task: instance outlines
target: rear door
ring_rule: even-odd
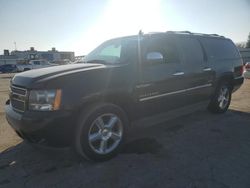
[[[184,35],[186,36],[182,36],[178,37],[178,42],[181,48],[181,54],[182,64],[184,71],[184,76],[187,81],[188,79],[188,83],[185,87],[186,91],[186,96],[189,101],[190,104],[207,100],[209,100],[211,95],[212,87],[213,74],[212,70],[207,61],[206,55],[202,46],[198,39],[192,36],[190,36]]]

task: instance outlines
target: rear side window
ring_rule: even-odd
[[[204,58],[203,56],[203,52],[200,44],[198,40],[194,38],[188,37],[181,37],[180,40],[180,42],[182,49],[185,61],[185,63],[189,66],[201,66],[203,63]]]
[[[229,40],[218,39],[208,38],[203,38],[201,40],[207,53],[208,53],[208,57],[211,58],[223,59],[240,58],[239,53],[234,44]]]

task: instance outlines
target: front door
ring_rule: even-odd
[[[161,36],[151,36],[143,41],[141,49],[142,60],[139,73],[139,81],[135,88],[138,105],[139,109],[138,110],[143,116],[162,112],[175,109],[185,105],[189,101],[185,97],[185,87],[189,84],[189,80],[185,79],[185,75],[182,64],[179,52],[179,48],[176,44],[176,39],[172,36],[167,36],[164,38]],[[146,58],[150,54],[162,54],[162,60],[150,61]]]

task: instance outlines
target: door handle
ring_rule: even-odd
[[[209,67],[203,69],[204,72],[213,70]]]
[[[173,74],[173,76],[177,76],[184,75],[184,72],[177,72]]]

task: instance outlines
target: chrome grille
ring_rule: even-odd
[[[19,112],[24,112],[26,108],[27,91],[27,89],[21,87],[15,86],[12,85],[11,87],[10,98],[10,102],[13,109]]]
[[[11,86],[11,90],[13,93],[21,95],[26,96],[27,89],[26,91],[26,89],[14,86]]]

